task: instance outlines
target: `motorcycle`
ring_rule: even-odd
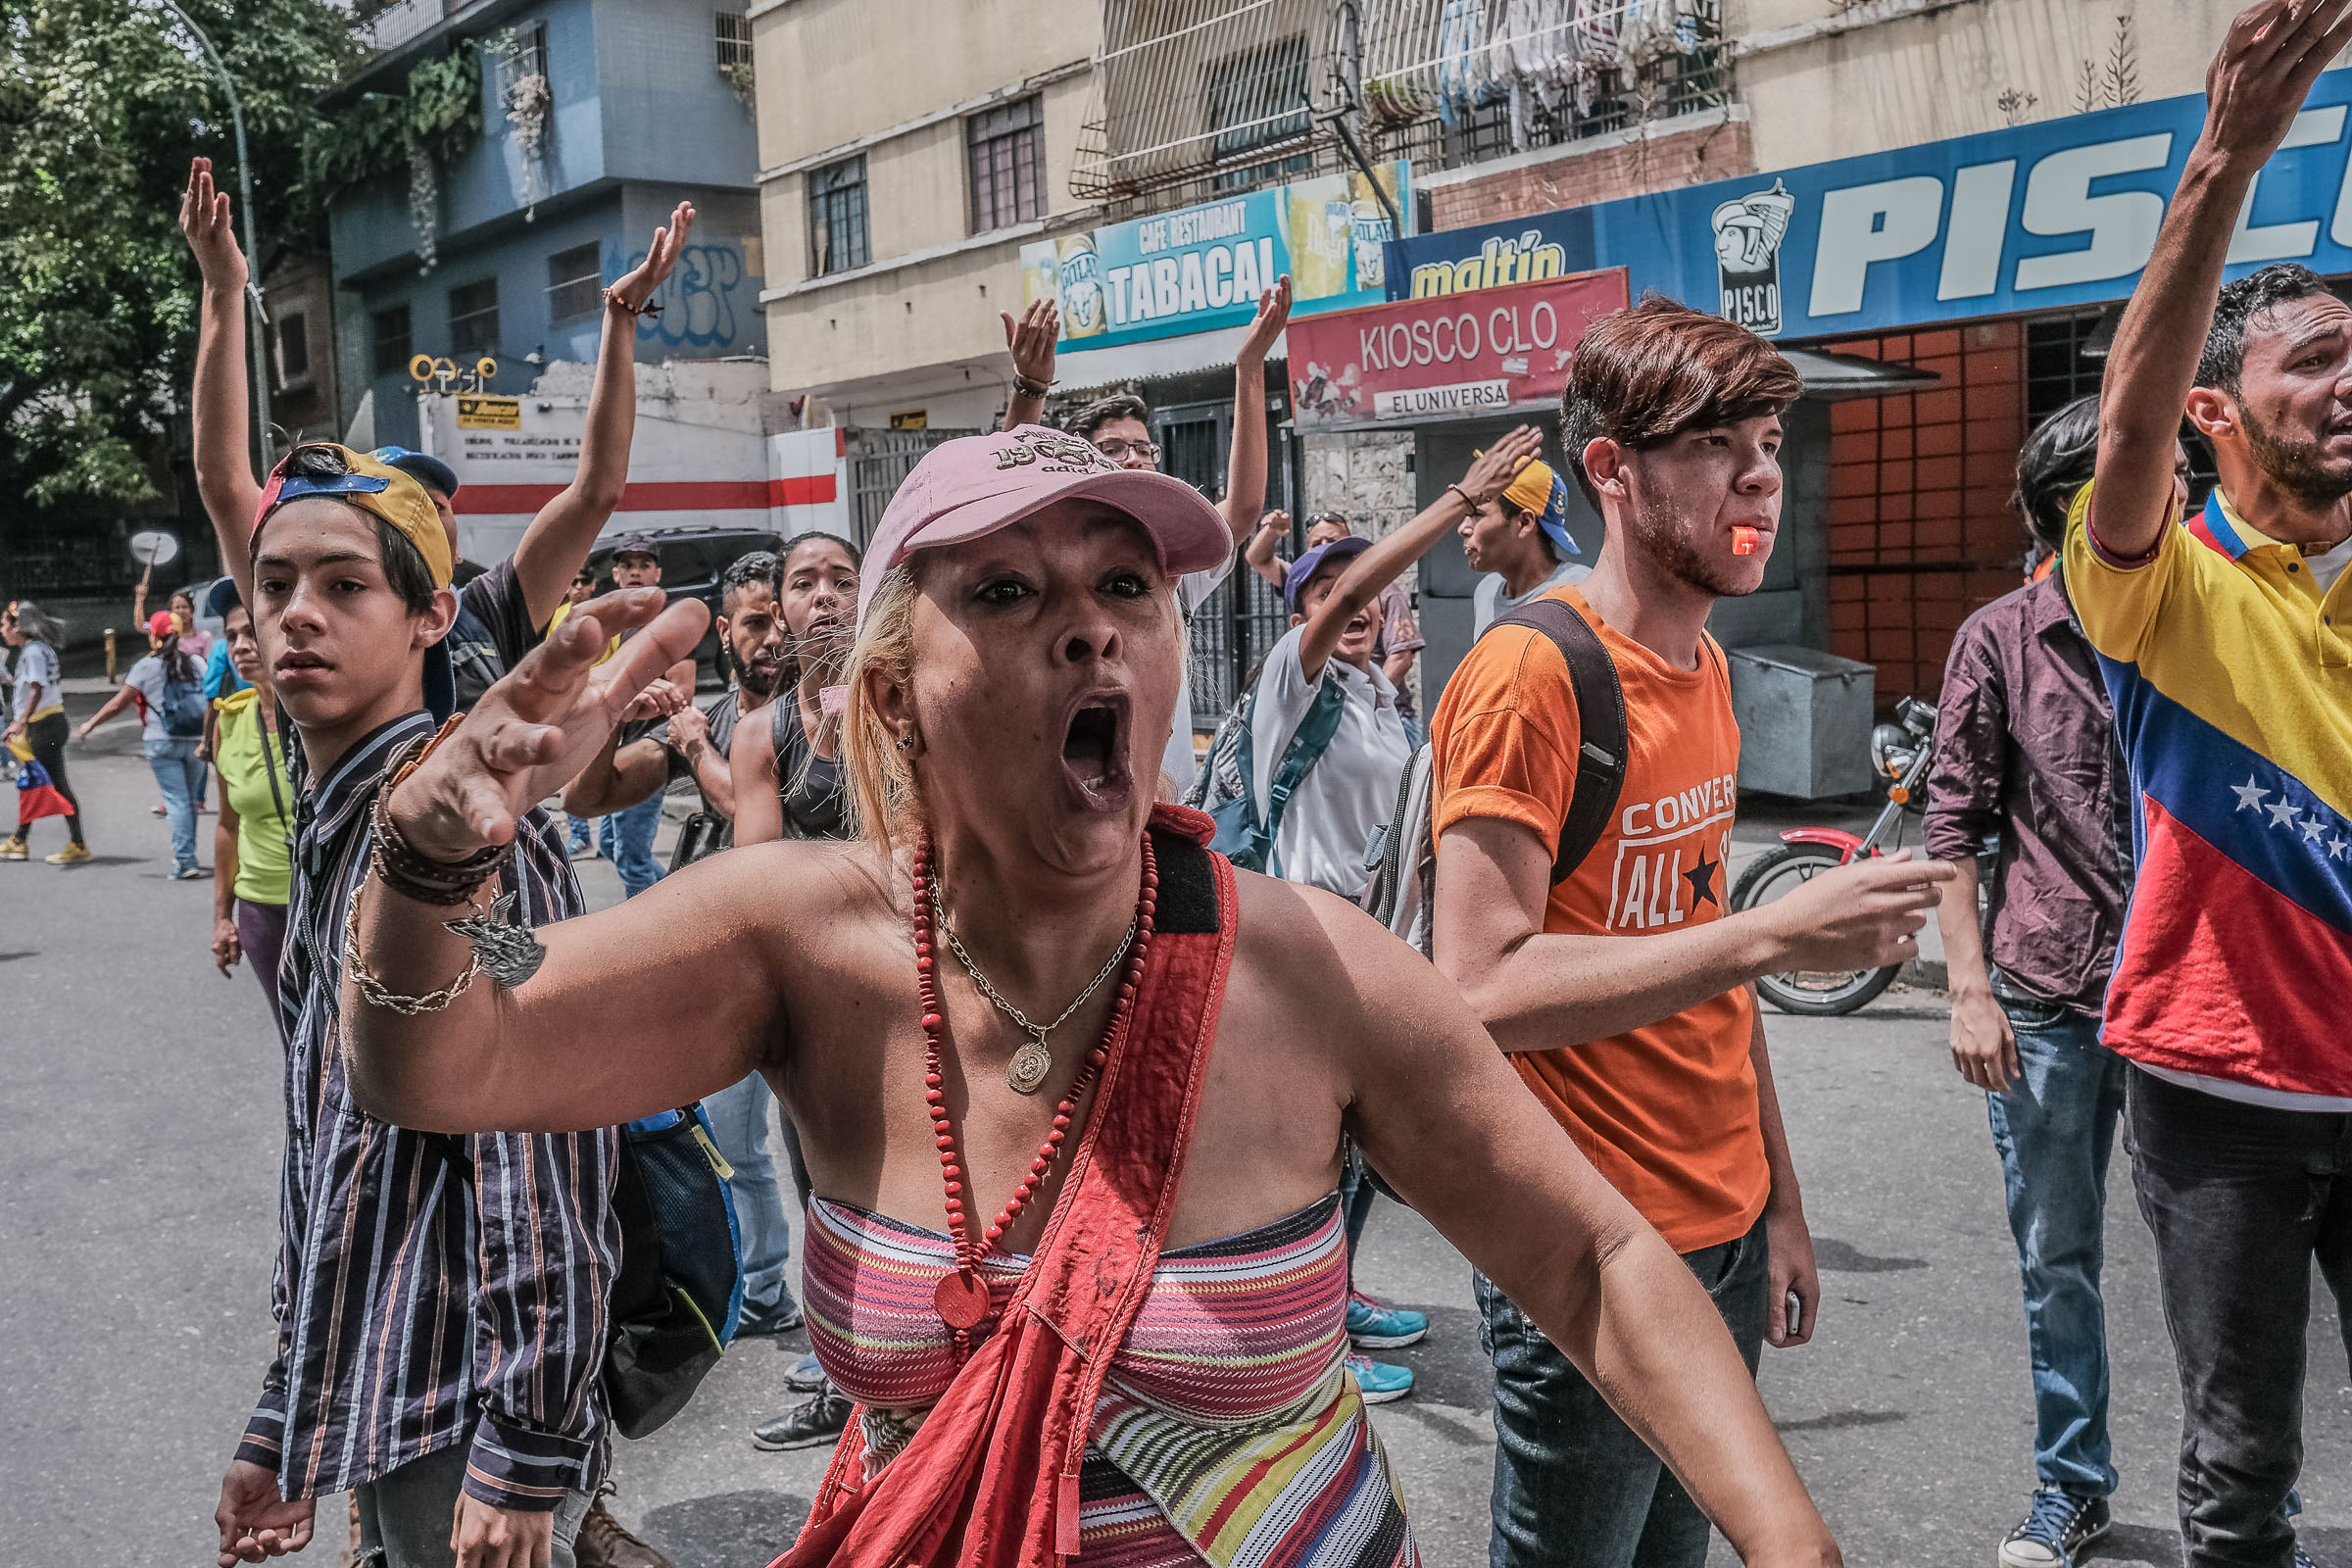
[[[1823,826],[1784,830],[1780,845],[1756,859],[1741,873],[1730,893],[1732,910],[1755,908],[1786,895],[1824,870],[1881,855],[1900,846],[1904,816],[1925,809],[1924,780],[1933,760],[1936,708],[1908,696],[1896,704],[1896,723],[1876,725],[1869,740],[1873,770],[1890,781],[1885,808],[1864,835]],[[1758,977],[1758,992],[1783,1011],[1814,1017],[1850,1014],[1883,993],[1898,974],[1900,964],[1856,971],[1791,971]]]

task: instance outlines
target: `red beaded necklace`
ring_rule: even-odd
[[[1101,1069],[1132,1007],[1152,934],[1157,882],[1154,851],[1148,833],[1144,839],[1142,875],[1134,938],[1113,1010],[1102,1040],[1089,1052],[1072,1086],[1057,1104],[1051,1129],[1010,1200],[976,1245],[968,1234],[964,1202],[966,1180],[944,1096],[942,1065],[946,1024],[935,976],[936,892],[931,872],[933,848],[927,832],[918,844],[913,860],[911,928],[916,956],[916,978],[926,1043],[926,1097],[944,1173],[946,1212],[957,1267],[940,1278],[934,1296],[936,1309],[953,1334],[957,1364],[970,1354],[972,1332],[990,1317],[989,1292],[978,1271],[980,1261],[998,1245],[1055,1163],[1078,1102]]]

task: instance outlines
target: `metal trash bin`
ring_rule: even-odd
[[[1738,788],[1804,800],[1862,793],[1873,787],[1868,749],[1875,709],[1875,666],[1815,650],[1788,644],[1727,649],[1734,710],[1741,739]]]

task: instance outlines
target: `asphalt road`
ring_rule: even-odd
[[[99,860],[79,869],[0,863],[0,1563],[182,1568],[209,1563],[217,1482],[247,1413],[270,1344],[267,1314],[280,1130],[279,1049],[252,978],[218,976],[206,954],[211,883],[170,883],[167,834],[129,724],[72,754]],[[1789,1447],[1855,1565],[1986,1564],[2031,1489],[2032,1414],[2017,1279],[1982,1101],[1949,1071],[1940,998],[1898,989],[1851,1020],[1771,1019],[1779,1078],[1828,1287],[1813,1346],[1767,1355],[1761,1383]],[[735,1349],[671,1428],[617,1451],[618,1511],[685,1568],[758,1568],[791,1541],[823,1454],[754,1451],[748,1428],[784,1405],[779,1375],[801,1338]],[[1430,1341],[1401,1354],[1421,1376],[1418,1395],[1374,1416],[1396,1459],[1426,1561],[1443,1568],[1483,1563],[1492,1446],[1487,1382],[1464,1262],[1411,1212],[1383,1204],[1360,1267],[1367,1288],[1431,1314]],[[2110,1202],[2109,1295],[2121,1494],[2103,1563],[2175,1564],[2171,1465],[2180,1407],[2145,1238],[2120,1151]],[[2320,1563],[2352,1568],[2352,1389],[2331,1304],[2317,1282],[2306,1424],[2305,1539]],[[594,903],[618,897],[609,866],[582,866]],[[63,840],[48,823],[35,829],[40,854]]]

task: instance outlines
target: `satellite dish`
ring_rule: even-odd
[[[179,553],[179,542],[174,534],[161,530],[146,530],[131,535],[128,544],[131,557],[144,567],[151,567],[167,564],[175,559]]]

